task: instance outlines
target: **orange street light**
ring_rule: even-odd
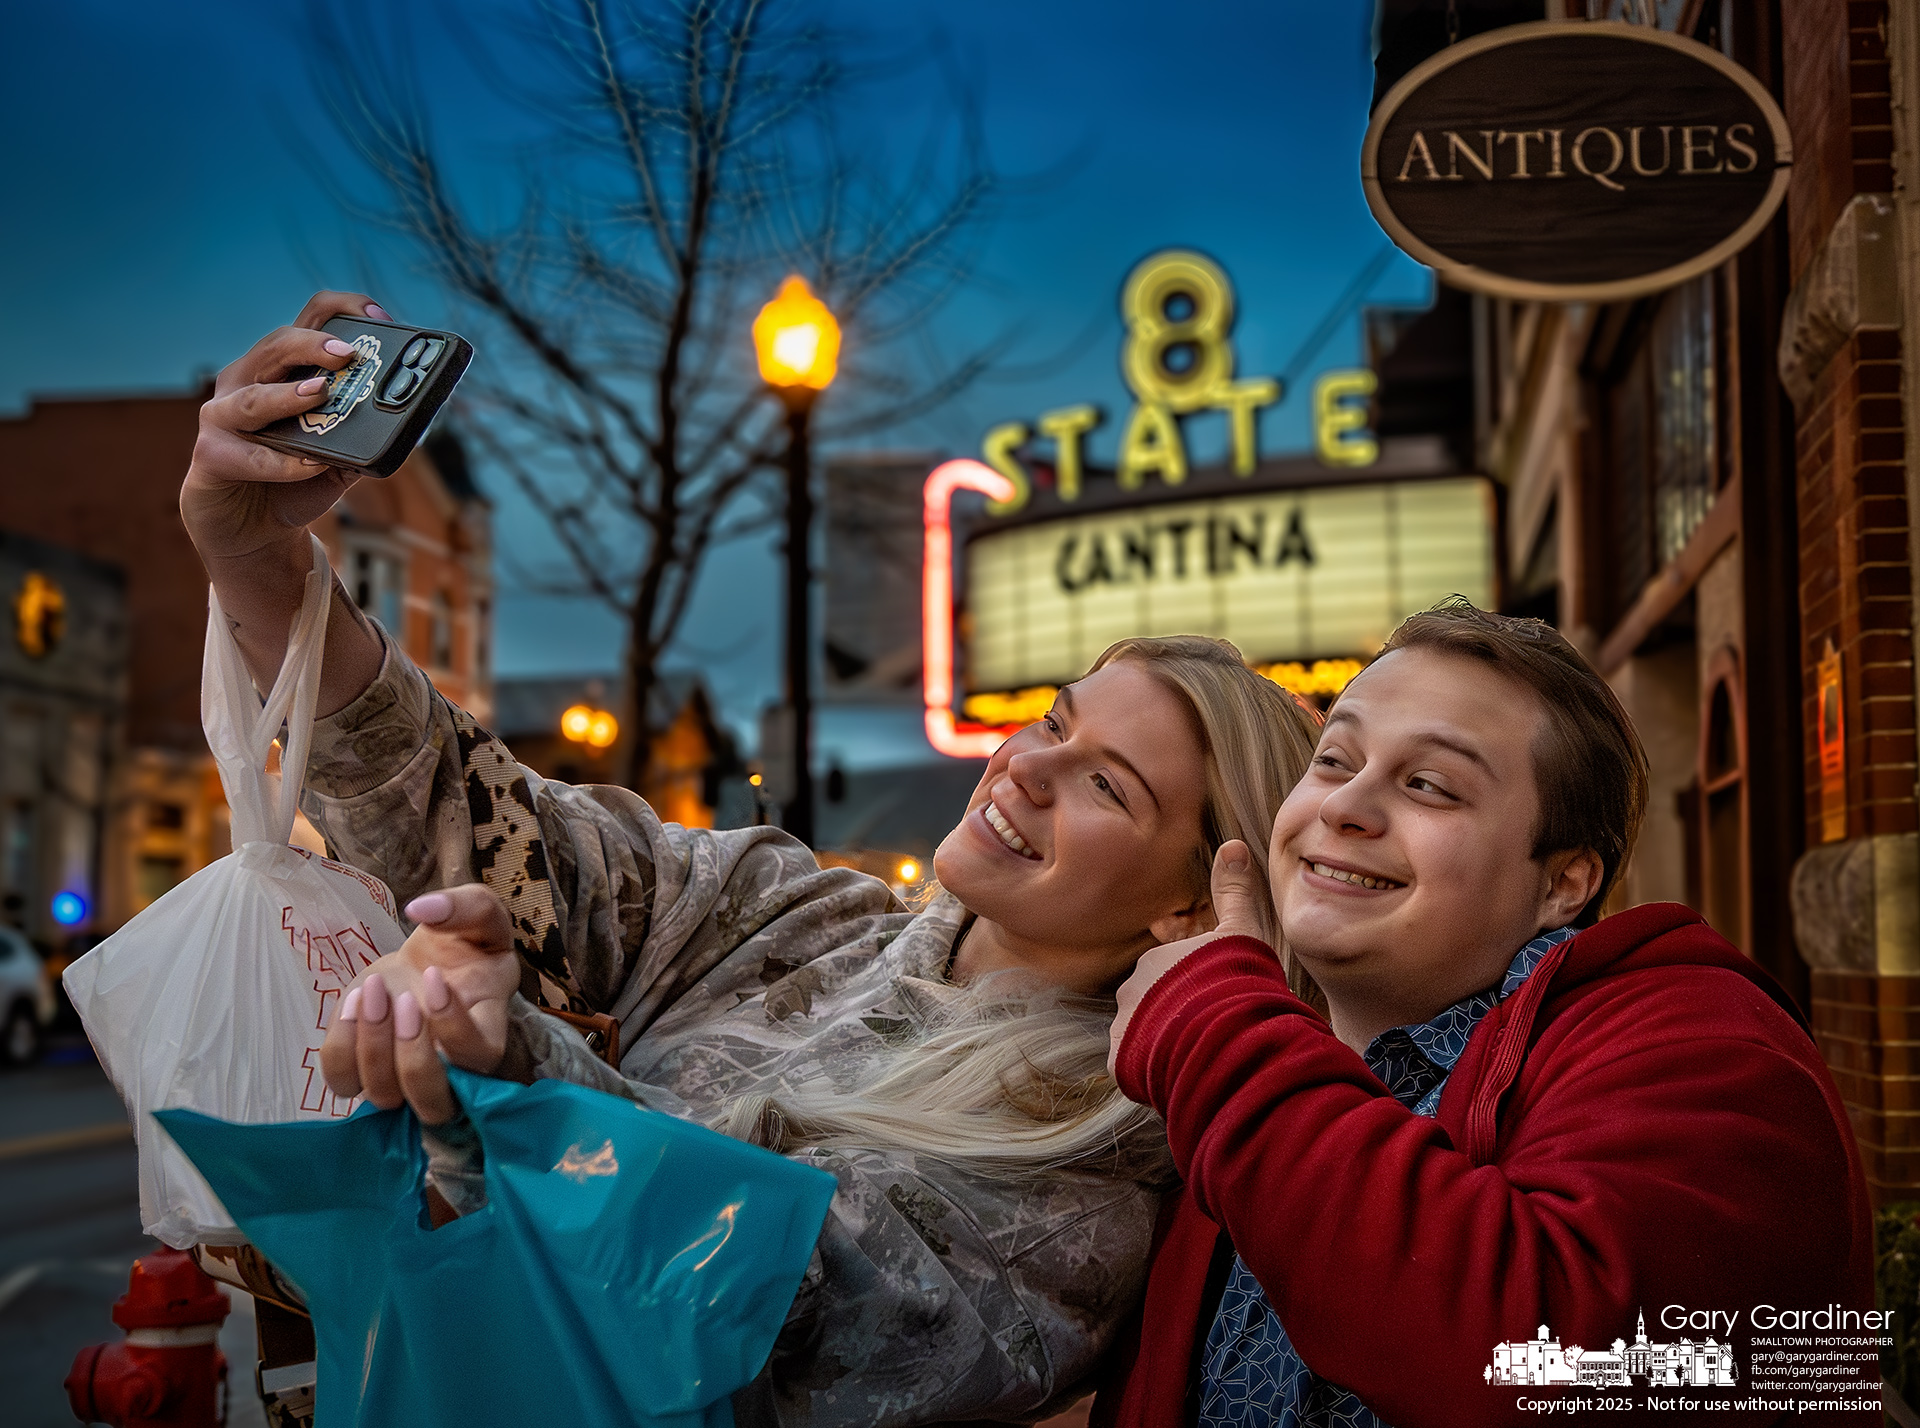
[[[794,274],[784,281],[776,297],[763,307],[753,323],[752,331],[761,376],[768,385],[781,390],[800,388],[814,393],[825,389],[836,376],[841,337],[839,325],[830,310],[813,293],[804,279]]]
[[[604,750],[617,741],[619,727],[617,720],[609,711],[595,709],[583,703],[568,708],[561,716],[561,732],[570,741],[584,743],[597,750]]]
[[[787,481],[785,639],[786,702],[792,716],[794,784],[792,796],[782,812],[782,826],[806,844],[814,840],[813,782],[810,757],[812,724],[810,608],[811,598],[810,538],[813,504],[810,480],[810,414],[813,401],[835,378],[841,342],[839,323],[799,275],[790,275],[754,320],[752,331],[761,377],[779,395],[786,409],[787,439],[784,460]]]

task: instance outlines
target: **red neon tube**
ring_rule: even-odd
[[[1016,494],[1012,480],[975,460],[955,458],[932,470],[924,485],[923,594],[923,685],[926,735],[939,753],[958,758],[988,758],[1018,726],[956,725],[953,709],[953,557],[950,512],[952,497],[957,490],[973,490],[997,501],[1008,501]]]

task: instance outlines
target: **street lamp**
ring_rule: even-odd
[[[596,750],[604,750],[612,745],[618,738],[618,721],[612,713],[583,704],[577,704],[568,708],[561,716],[561,733],[571,741],[586,744]]]
[[[809,420],[814,399],[835,379],[840,345],[839,323],[799,275],[786,277],[776,297],[760,310],[752,329],[761,377],[780,396],[786,411],[788,436],[784,458],[787,480],[785,668],[788,704],[792,717],[794,783],[792,798],[784,811],[783,827],[809,846],[814,842],[814,800],[810,759],[812,710],[810,682],[810,530],[812,517]]]

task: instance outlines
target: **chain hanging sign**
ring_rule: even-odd
[[[1509,298],[1555,301],[1614,301],[1665,289],[1717,266],[1757,237],[1785,196],[1792,158],[1790,134],[1780,109],[1754,76],[1711,47],[1649,27],[1613,22],[1535,22],[1501,28],[1446,48],[1407,74],[1379,103],[1362,148],[1362,181],[1373,214],[1397,245],[1453,286]]]

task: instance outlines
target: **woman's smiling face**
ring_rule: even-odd
[[[1049,715],[1008,739],[992,757],[963,819],[935,853],[935,876],[979,919],[967,950],[980,938],[1005,952],[972,971],[1008,965],[1044,966],[1061,984],[1090,990],[1114,985],[1148,946],[1204,928],[1188,924],[1203,913],[1206,879],[1195,852],[1201,847],[1205,778],[1203,749],[1195,717],[1182,699],[1137,664],[1122,659],[1061,690]]]

